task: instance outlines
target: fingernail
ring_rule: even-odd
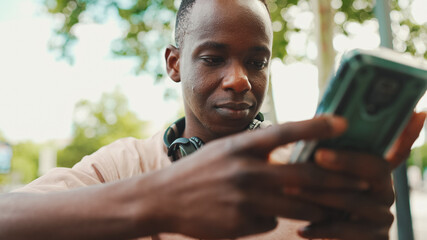
[[[332,165],[336,163],[336,154],[332,151],[324,149],[321,149],[317,151],[315,155],[315,159],[318,164],[325,165]]]
[[[309,226],[306,226],[302,228],[299,229],[299,234],[303,236],[303,237],[305,236],[309,236],[312,231],[312,229],[311,225],[307,225]]]
[[[347,121],[342,117],[332,116],[334,117],[329,118],[330,123],[333,128],[334,132],[334,134],[339,134],[344,132],[347,128]]]
[[[368,190],[370,188],[370,184],[368,182],[364,181],[360,181],[358,184],[358,188],[361,190]]]
[[[292,195],[297,195],[301,193],[301,189],[296,187],[287,187],[283,189],[283,191],[285,194]]]
[[[420,112],[417,117],[419,119],[417,119],[422,125],[425,121],[427,116],[427,112]]]

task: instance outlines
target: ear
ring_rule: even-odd
[[[179,59],[180,55],[179,51],[175,46],[169,45],[166,49],[165,53],[166,67],[167,72],[169,76],[172,80],[176,82],[180,82],[181,81],[180,76]]]

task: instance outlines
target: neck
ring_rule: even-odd
[[[194,124],[193,124],[186,119],[186,123],[183,135],[181,137],[188,138],[195,136],[203,140],[205,142],[203,143],[208,143],[210,141],[223,137],[223,136],[213,133],[213,132],[206,128],[202,128],[204,129],[194,127]]]

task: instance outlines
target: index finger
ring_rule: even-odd
[[[342,134],[347,128],[347,122],[344,118],[336,116],[324,115],[309,120],[294,122],[290,122],[273,126],[265,129],[258,130],[248,133],[237,135],[235,140],[240,144],[241,149],[251,154],[267,156],[272,150],[280,146],[300,140],[304,140],[323,139],[336,137]]]

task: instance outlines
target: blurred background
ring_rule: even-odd
[[[174,83],[165,76],[163,55],[166,44],[173,44],[174,15],[181,0],[0,0],[0,192],[6,192],[30,182],[54,166],[71,167],[84,156],[119,138],[129,136],[143,138],[163,129],[183,114],[179,85]],[[301,120],[313,117],[319,96],[331,73],[336,68],[343,53],[354,48],[372,49],[380,46],[379,25],[373,13],[374,2],[367,0],[268,0],[273,22],[274,43],[270,90],[263,111],[271,122],[281,122]],[[427,56],[427,3],[423,0],[391,0],[391,17],[394,49],[423,62]],[[427,235],[427,230],[420,226],[427,224],[427,148],[424,129],[415,145],[408,163],[408,174],[411,191],[414,223],[417,239]],[[427,109],[427,98],[423,97],[417,107],[418,112]]]

